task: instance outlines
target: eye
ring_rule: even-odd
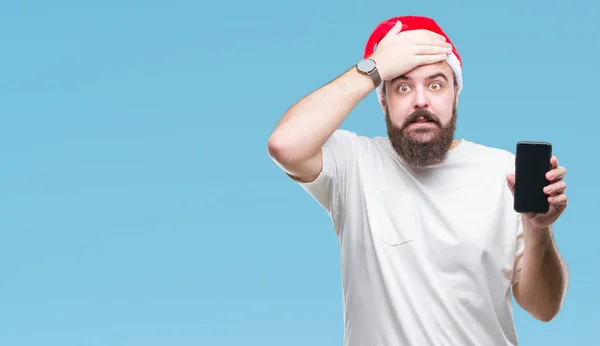
[[[431,88],[434,90],[438,90],[441,89],[441,84],[436,82],[435,82],[431,84],[430,87]]]
[[[406,92],[410,91],[410,87],[406,85],[402,85],[398,87],[398,91],[402,93],[406,93]]]

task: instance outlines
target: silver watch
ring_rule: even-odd
[[[377,69],[376,63],[373,59],[367,58],[369,59],[364,59],[358,62],[356,65],[357,70],[361,73],[369,76],[373,82],[376,88],[381,82],[381,77]]]

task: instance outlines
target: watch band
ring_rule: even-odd
[[[371,77],[371,78],[375,86],[376,87],[377,87],[381,84],[382,80],[377,68],[375,67],[372,71],[367,74]]]

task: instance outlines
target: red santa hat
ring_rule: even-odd
[[[364,58],[368,58],[375,50],[376,46],[399,20],[402,24],[402,31],[416,30],[421,29],[432,31],[445,37],[448,43],[452,44],[452,53],[448,55],[446,61],[454,72],[458,88],[458,93],[460,93],[463,87],[462,68],[462,61],[454,45],[448,37],[434,20],[430,18],[421,16],[399,16],[387,20],[380,23],[371,34],[366,44],[364,52]],[[382,90],[383,82],[376,89],[378,99],[381,103],[383,97]]]

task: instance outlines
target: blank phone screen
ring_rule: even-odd
[[[517,212],[524,213],[546,213],[549,207],[548,196],[542,189],[550,183],[546,178],[546,174],[551,168],[551,145],[547,143],[525,142],[521,142],[517,145],[515,175],[515,195],[514,208]]]

